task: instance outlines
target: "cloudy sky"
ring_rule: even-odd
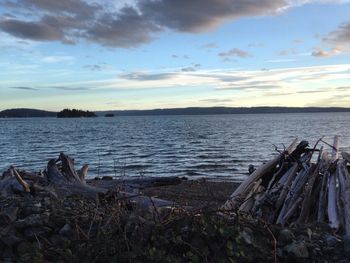
[[[142,109],[205,106],[350,106],[350,0],[168,0],[0,0],[0,109],[24,107],[54,110],[70,107],[93,110],[116,109]]]

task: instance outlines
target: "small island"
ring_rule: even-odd
[[[87,117],[97,117],[97,115],[93,112],[80,110],[74,109],[65,109],[57,113],[57,118],[70,118]]]
[[[105,113],[105,117],[114,117],[115,115],[111,113],[107,113],[106,115]]]

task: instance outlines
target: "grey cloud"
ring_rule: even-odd
[[[84,68],[86,68],[92,71],[101,71],[103,70],[103,66],[95,64],[93,65],[85,65]]]
[[[214,49],[218,48],[218,45],[215,43],[209,43],[202,45],[202,48],[207,49]]]
[[[0,21],[0,29],[5,32],[19,38],[35,40],[45,41],[64,40],[64,34],[60,28],[51,26],[40,22],[27,22],[21,21],[14,19],[8,19]]]
[[[346,86],[342,87],[337,87],[336,90],[341,91],[350,91],[350,86]]]
[[[226,52],[222,52],[218,53],[219,56],[224,58],[228,58],[236,56],[237,57],[246,58],[252,56],[249,53],[243,50],[236,48],[234,48]]]
[[[83,17],[92,16],[100,7],[96,5],[92,5],[80,0],[61,0],[57,1],[47,0],[26,0],[22,2],[25,5],[30,5],[36,8],[39,8],[47,11],[56,13],[57,12],[65,12],[69,13]]]
[[[318,51],[313,51],[312,54],[312,56],[317,57],[327,57],[331,55],[327,52],[323,50],[316,50]]]
[[[150,42],[153,38],[153,34],[161,30],[159,26],[155,25],[152,21],[148,20],[133,8],[131,7],[125,7],[120,10],[118,14],[106,14],[95,23],[86,31],[85,38],[91,41],[100,43],[107,46],[116,46],[125,48],[138,46],[139,44]]]
[[[338,27],[338,29],[332,32],[325,38],[324,39],[325,41],[332,42],[337,45],[343,45],[341,44],[350,45],[350,22],[347,22],[342,24]]]
[[[148,1],[140,0],[138,6],[144,15],[156,23],[165,27],[179,31],[190,32],[199,32],[209,30],[228,20],[236,19],[245,16],[251,16],[264,15],[273,13],[280,8],[287,5],[286,1],[282,0],[234,0],[236,1],[228,0],[175,0]]]
[[[175,75],[175,73],[154,73],[156,74],[148,73],[141,73],[136,72],[132,73],[129,73],[120,75],[120,78],[128,80],[145,81],[152,81],[169,79]]]
[[[37,91],[38,89],[30,87],[20,86],[16,87],[10,87],[11,89],[26,90],[33,91]]]
[[[315,51],[313,51],[311,55],[315,57],[320,57],[320,58],[324,57],[328,57],[336,55],[342,52],[343,50],[343,48],[336,47],[328,51],[320,49],[319,49]]]
[[[61,41],[68,44],[73,44],[78,41],[85,40],[107,46],[128,48],[149,42],[161,31],[168,29],[189,33],[207,31],[227,21],[247,16],[255,16],[271,14],[288,5],[287,0],[190,0],[159,0],[155,1],[143,0],[137,0],[133,6],[125,6],[117,11],[103,7],[101,3],[91,4],[92,1],[74,0],[62,0],[58,1],[46,0],[13,0],[7,1],[7,5],[17,14],[31,12],[29,18],[36,17],[32,20],[12,19],[0,19],[0,30],[19,38],[30,39],[40,41]],[[237,52],[237,56],[245,56],[244,53]]]
[[[183,72],[193,72],[197,70],[197,69],[201,67],[201,65],[197,63],[193,63],[191,66],[185,67],[180,70]]]
[[[295,93],[300,94],[308,94],[323,93],[328,91],[326,90],[307,90],[303,91],[298,91]]]

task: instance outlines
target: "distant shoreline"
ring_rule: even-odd
[[[252,108],[244,107],[192,107],[188,108],[175,108],[163,109],[141,110],[120,110],[98,111],[95,112],[97,116],[102,117],[108,115],[114,115],[115,117],[122,116],[149,116],[192,115],[216,115],[239,114],[271,114],[276,113],[280,114],[285,113],[333,113],[350,112],[350,108],[336,107],[250,107]],[[9,109],[0,112],[0,118],[21,118],[44,117],[56,117],[58,112],[51,112],[42,110],[30,109]]]

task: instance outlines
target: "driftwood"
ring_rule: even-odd
[[[230,210],[236,208],[239,204],[238,200],[242,200],[244,201],[249,192],[253,186],[255,182],[268,173],[272,171],[285,156],[286,154],[290,154],[295,147],[297,143],[297,139],[295,139],[286,150],[273,159],[267,162],[261,166],[250,175],[247,180],[242,183],[233,193],[230,197],[230,199],[220,208],[223,210]]]
[[[88,171],[88,165],[84,165],[79,171],[75,170],[74,165],[74,160],[61,152],[57,160],[53,159],[48,162],[46,170],[42,173],[38,173],[30,174],[23,171],[18,171],[13,165],[4,173],[0,179],[0,195],[6,196],[20,194],[30,194],[34,195],[41,194],[49,195],[56,198],[61,198],[69,196],[75,196],[97,200],[100,195],[112,194],[116,194],[119,198],[135,204],[142,208],[155,207],[174,206],[173,202],[140,195],[137,191],[133,191],[129,192],[120,190],[121,188],[126,189],[130,189],[141,188],[159,185],[176,184],[181,182],[181,179],[177,177],[169,178],[154,178],[119,180],[86,180],[86,176]]]
[[[330,174],[328,184],[328,214],[329,222],[330,226],[334,229],[338,229],[339,227],[339,218],[337,208],[337,197],[336,176],[335,171],[330,171]],[[332,154],[332,161],[333,163],[337,162],[339,154],[338,152],[339,150],[339,137],[335,135],[334,140]]]
[[[323,147],[317,148],[322,139],[318,140],[313,148],[308,148],[308,142],[302,141],[296,146],[295,150],[287,151],[270,161],[264,164],[245,180],[233,193],[222,209],[227,213],[231,211],[235,214],[242,212],[246,215],[256,218],[261,218],[265,222],[273,224],[287,225],[317,223],[327,223],[334,230],[339,232],[344,231],[349,239],[349,254],[350,252],[350,178],[347,165],[350,161],[350,154],[342,153],[343,160],[339,161],[339,137],[335,136],[333,146],[325,142],[325,146],[331,146],[331,156]],[[314,152],[318,152],[317,160],[313,161]],[[290,145],[294,148],[295,142]]]

